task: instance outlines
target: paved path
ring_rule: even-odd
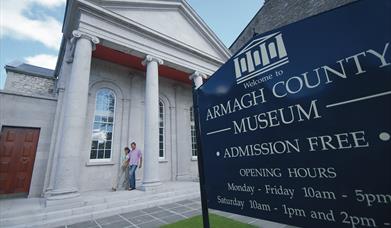
[[[200,198],[199,189],[199,184],[196,182],[164,182],[154,191],[147,191],[135,190],[130,192],[124,190],[113,192],[109,190],[83,192],[75,205],[71,203],[64,204],[59,201],[57,204],[45,207],[45,200],[42,198],[27,198],[8,199],[0,200],[0,228],[51,228],[74,223],[78,223],[90,220],[97,221],[102,218],[115,215],[126,214],[135,211],[148,210],[148,208],[152,208],[177,202],[191,199]]]
[[[156,191],[150,192],[146,192],[137,190],[133,191],[120,191],[114,192],[108,191],[95,191],[85,192],[80,195],[81,205],[63,204],[45,207],[43,198],[28,198],[6,199],[0,200],[0,228],[29,228],[78,227],[82,228],[103,227],[121,228],[126,227],[158,227],[201,214],[201,203],[199,191],[199,184],[196,182],[164,182]],[[264,228],[289,228],[286,225],[229,213],[213,210],[209,210],[209,212],[224,216],[232,219]]]
[[[179,202],[164,205],[126,213],[116,215],[104,218],[97,219],[79,223],[65,226],[71,228],[103,228],[107,227],[114,228],[134,227],[147,228],[158,227],[201,214],[201,209],[200,199],[198,198],[196,199],[179,201]]]
[[[65,226],[61,226],[61,228],[114,228],[155,228],[166,224],[170,224],[178,221],[198,215],[201,215],[201,204],[199,198],[189,200],[185,200],[174,203],[164,205],[131,212],[88,221]],[[234,214],[215,210],[208,210],[212,213],[220,215],[245,223],[251,224],[257,227],[270,228],[291,228],[291,226],[275,223],[244,216]]]

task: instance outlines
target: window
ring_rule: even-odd
[[[97,160],[102,161],[111,159],[112,150],[113,132],[114,121],[115,103],[115,96],[112,90],[104,88],[99,90],[96,95],[95,111],[94,116],[92,138],[92,143],[90,157],[91,160]]]
[[[191,138],[192,154],[192,158],[195,159],[197,158],[197,147],[196,132],[194,116],[194,112],[193,107],[190,107],[190,118],[191,134]]]
[[[165,135],[164,134],[165,121],[164,120],[165,115],[164,110],[164,103],[161,101],[159,101],[159,159],[164,159],[165,157],[164,139]]]

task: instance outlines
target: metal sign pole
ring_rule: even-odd
[[[201,136],[200,138],[201,131],[199,123],[198,100],[198,94],[194,81],[193,82],[192,92],[193,94],[193,111],[196,129],[197,154],[198,159],[199,181],[200,185],[201,201],[202,209],[203,223],[203,227],[205,228],[209,228],[209,217],[208,212],[207,199],[205,185],[204,169],[203,158],[201,143]]]

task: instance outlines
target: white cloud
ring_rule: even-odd
[[[37,19],[32,19],[23,14],[28,11],[35,3],[46,8],[52,8],[60,6],[64,4],[65,0],[20,0],[16,1],[4,0],[0,0],[0,37],[7,36],[13,38],[23,40],[32,40],[40,42],[46,46],[55,50],[59,49],[61,41],[61,30],[62,26],[61,23],[54,18],[46,15],[38,15]]]
[[[54,69],[56,65],[57,60],[57,56],[54,55],[40,54],[38,55],[27,57],[25,59],[27,63],[33,65],[51,69]]]
[[[30,1],[36,2],[36,3],[49,8],[57,7],[62,5],[65,4],[66,0],[32,0]]]

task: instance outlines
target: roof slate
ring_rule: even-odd
[[[11,63],[6,65],[5,68],[7,72],[9,71],[13,72],[20,73],[33,76],[38,76],[52,78],[54,77],[54,70],[49,69],[32,65],[24,63],[18,62],[13,62]]]

